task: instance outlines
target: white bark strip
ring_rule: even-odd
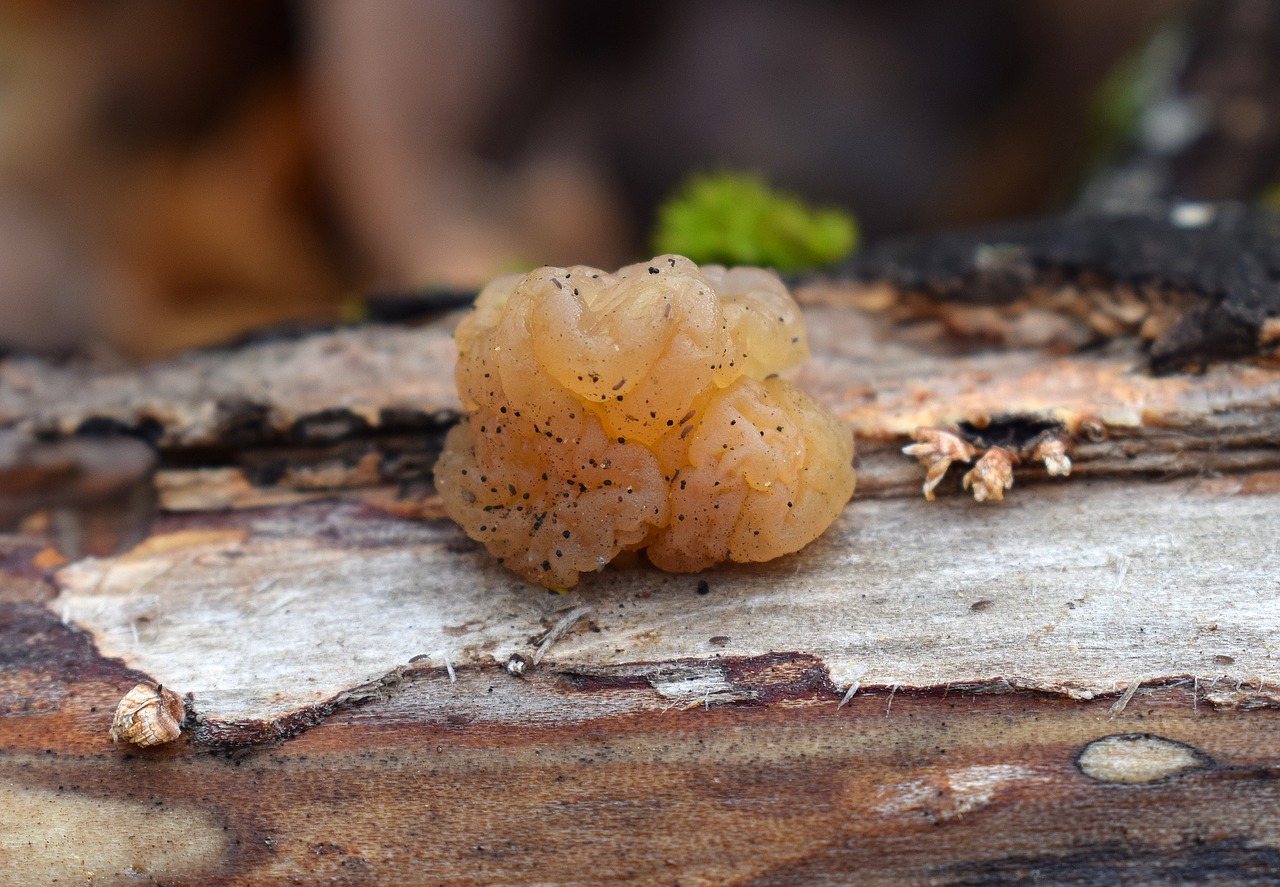
[[[567,595],[551,595],[512,576],[446,521],[419,522],[376,516],[351,504],[319,504],[284,512],[241,512],[227,530],[159,535],[126,556],[76,562],[57,574],[62,594],[49,605],[92,633],[101,651],[193,695],[199,712],[216,719],[271,718],[327,699],[431,651],[449,650],[452,665],[505,662],[512,652],[527,650],[568,612],[588,604],[593,613],[548,651],[543,670],[790,652],[814,654],[827,664],[835,685],[937,687],[973,684],[1039,688],[1081,697],[1120,692],[1139,674],[1147,681],[1183,677],[1219,705],[1279,698],[1280,578],[1280,496],[1229,481],[1106,482],[1070,480],[1021,490],[1000,505],[979,505],[966,498],[854,500],[834,528],[800,554],[762,565],[723,568],[696,575],[670,575],[637,564],[610,567]],[[696,593],[699,579],[709,582],[709,594]]]

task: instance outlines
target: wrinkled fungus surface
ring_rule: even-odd
[[[854,490],[852,434],[818,402],[775,374],[800,362],[808,353],[801,312],[774,273],[754,268],[699,267],[683,257],[667,255],[610,274],[587,266],[549,267],[491,282],[457,329],[459,391],[468,415],[450,432],[434,476],[448,513],[514,572],[546,587],[569,587],[625,550],[646,549],[652,563],[668,571],[698,571],[721,561],[761,562],[800,549],[831,525]]]

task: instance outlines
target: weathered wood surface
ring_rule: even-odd
[[[6,828],[0,835],[0,869],[9,883],[179,884],[380,883],[469,884],[964,884],[1267,883],[1280,863],[1280,824],[1277,820],[1280,711],[1220,712],[1195,706],[1189,687],[1139,690],[1122,714],[1110,715],[1109,704],[1023,694],[984,696],[938,690],[861,693],[843,708],[808,663],[794,663],[784,690],[756,703],[659,711],[642,704],[651,691],[635,682],[592,682],[539,672],[522,682],[494,669],[459,669],[456,684],[438,667],[411,674],[381,701],[337,712],[294,739],[238,754],[216,753],[188,741],[140,755],[104,743],[104,715],[134,675],[95,655],[84,637],[47,621],[43,611],[4,622],[5,651],[36,649],[45,662],[6,669],[6,703],[30,699],[34,708],[4,718],[0,778]]]
[[[54,366],[25,357],[0,361],[0,426],[34,435],[67,435],[81,430],[135,433],[157,444],[168,464],[159,481],[163,505],[177,511],[297,501],[300,493],[421,481],[458,406],[452,380],[451,318],[421,328],[357,327],[316,334],[298,341],[266,342],[233,352],[201,352],[141,371],[81,364]],[[807,316],[815,358],[797,373],[797,382],[816,393],[854,427],[860,443],[860,495],[907,493],[921,475],[899,452],[913,428],[1004,416],[1024,416],[1062,423],[1072,434],[1076,474],[1181,473],[1280,467],[1280,374],[1263,366],[1219,363],[1201,375],[1150,376],[1141,369],[1146,359],[1136,342],[1121,339],[1103,351],[1064,355],[1047,350],[939,352],[946,332],[935,324],[904,332],[882,314],[850,311],[843,287],[809,290]],[[414,511],[413,496],[401,496],[397,508]]]
[[[856,501],[831,531],[800,554],[754,568],[724,568],[696,577],[663,574],[633,563],[608,568],[565,596],[532,590],[445,521],[411,522],[374,513],[352,503],[240,512],[186,531],[190,518],[163,521],[149,542],[115,559],[85,559],[56,573],[58,614],[93,634],[99,649],[169,686],[195,693],[198,711],[214,721],[273,721],[324,702],[413,660],[441,667],[503,664],[514,654],[530,655],[536,639],[576,606],[590,606],[590,612],[547,652],[542,668],[578,674],[629,677],[652,685],[654,707],[753,698],[719,665],[722,658],[754,657],[777,651],[815,657],[835,685],[1027,688],[1086,698],[1121,691],[1132,681],[1185,681],[1224,705],[1280,699],[1280,663],[1272,655],[1280,629],[1280,549],[1274,543],[1280,496],[1276,491],[1246,492],[1241,482],[1183,482],[1160,484],[1080,482],[1022,490],[1002,507],[985,507],[958,497],[930,504],[915,498]]]
[[[0,542],[0,881],[19,883],[603,883],[1086,883],[1267,880],[1280,864],[1276,786],[1280,558],[1280,372],[1250,363],[1217,364],[1201,375],[1150,376],[1134,342],[1068,355],[1049,349],[984,352],[950,347],[939,329],[844,307],[845,291],[811,290],[806,300],[815,358],[799,375],[859,431],[860,491],[833,530],[803,552],[770,564],[670,577],[638,563],[616,563],[567,596],[532,588],[504,571],[440,515],[426,468],[454,407],[448,318],[416,328],[362,327],[194,355],[142,370],[10,358],[0,363],[0,426],[25,436],[128,431],[158,444],[161,515],[136,549],[64,563],[38,517]],[[975,504],[951,477],[932,504],[918,497],[923,470],[899,452],[914,426],[1052,422],[1071,443],[1075,472],[1062,480],[1026,464],[1003,505]],[[144,676],[189,695],[189,729],[176,744],[144,752],[111,746],[106,734],[116,700]],[[521,679],[505,668],[514,654],[530,662],[550,629],[574,611],[581,615]]]

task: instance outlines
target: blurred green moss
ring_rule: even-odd
[[[1149,99],[1150,87],[1145,76],[1146,50],[1131,52],[1115,64],[1095,94],[1090,111],[1090,152],[1094,162],[1106,159],[1136,139],[1145,104]]]
[[[769,266],[785,272],[831,264],[850,254],[858,243],[858,228],[854,217],[840,210],[812,208],[794,194],[773,190],[760,175],[729,172],[695,174],[659,208],[654,239],[655,252],[681,254],[699,263]]]
[[[1183,67],[1189,37],[1177,16],[1159,24],[1142,44],[1116,62],[1093,96],[1088,120],[1085,168],[1093,168],[1116,159],[1140,142],[1144,115],[1175,90],[1177,74]]]
[[[1261,208],[1274,212],[1280,212],[1280,179],[1271,182],[1264,188],[1258,198],[1258,203]]]

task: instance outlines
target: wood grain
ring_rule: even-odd
[[[44,702],[41,712],[5,710],[0,774],[7,827],[0,839],[0,871],[10,883],[183,883],[196,884],[339,883],[496,884],[532,879],[540,883],[779,884],[807,883],[932,884],[1259,882],[1280,860],[1277,711],[1221,712],[1199,706],[1186,686],[1141,690],[1118,715],[1107,704],[1025,693],[988,696],[938,690],[861,693],[844,706],[820,681],[754,704],[630,711],[642,687],[589,683],[546,672],[521,681],[495,666],[458,669],[456,684],[439,668],[416,671],[382,698],[333,712],[321,725],[285,742],[225,753],[187,740],[147,753],[121,751],[106,743],[102,723],[128,675],[85,649],[85,640],[33,607],[27,620],[46,620],[36,641],[9,609],[0,625],[6,649],[56,650],[83,663],[79,672],[65,675],[10,663],[4,702],[13,705],[15,682]],[[1080,767],[1081,755],[1101,741],[1126,746],[1129,762],[1096,778]],[[1191,762],[1161,771],[1161,747],[1185,747]]]

